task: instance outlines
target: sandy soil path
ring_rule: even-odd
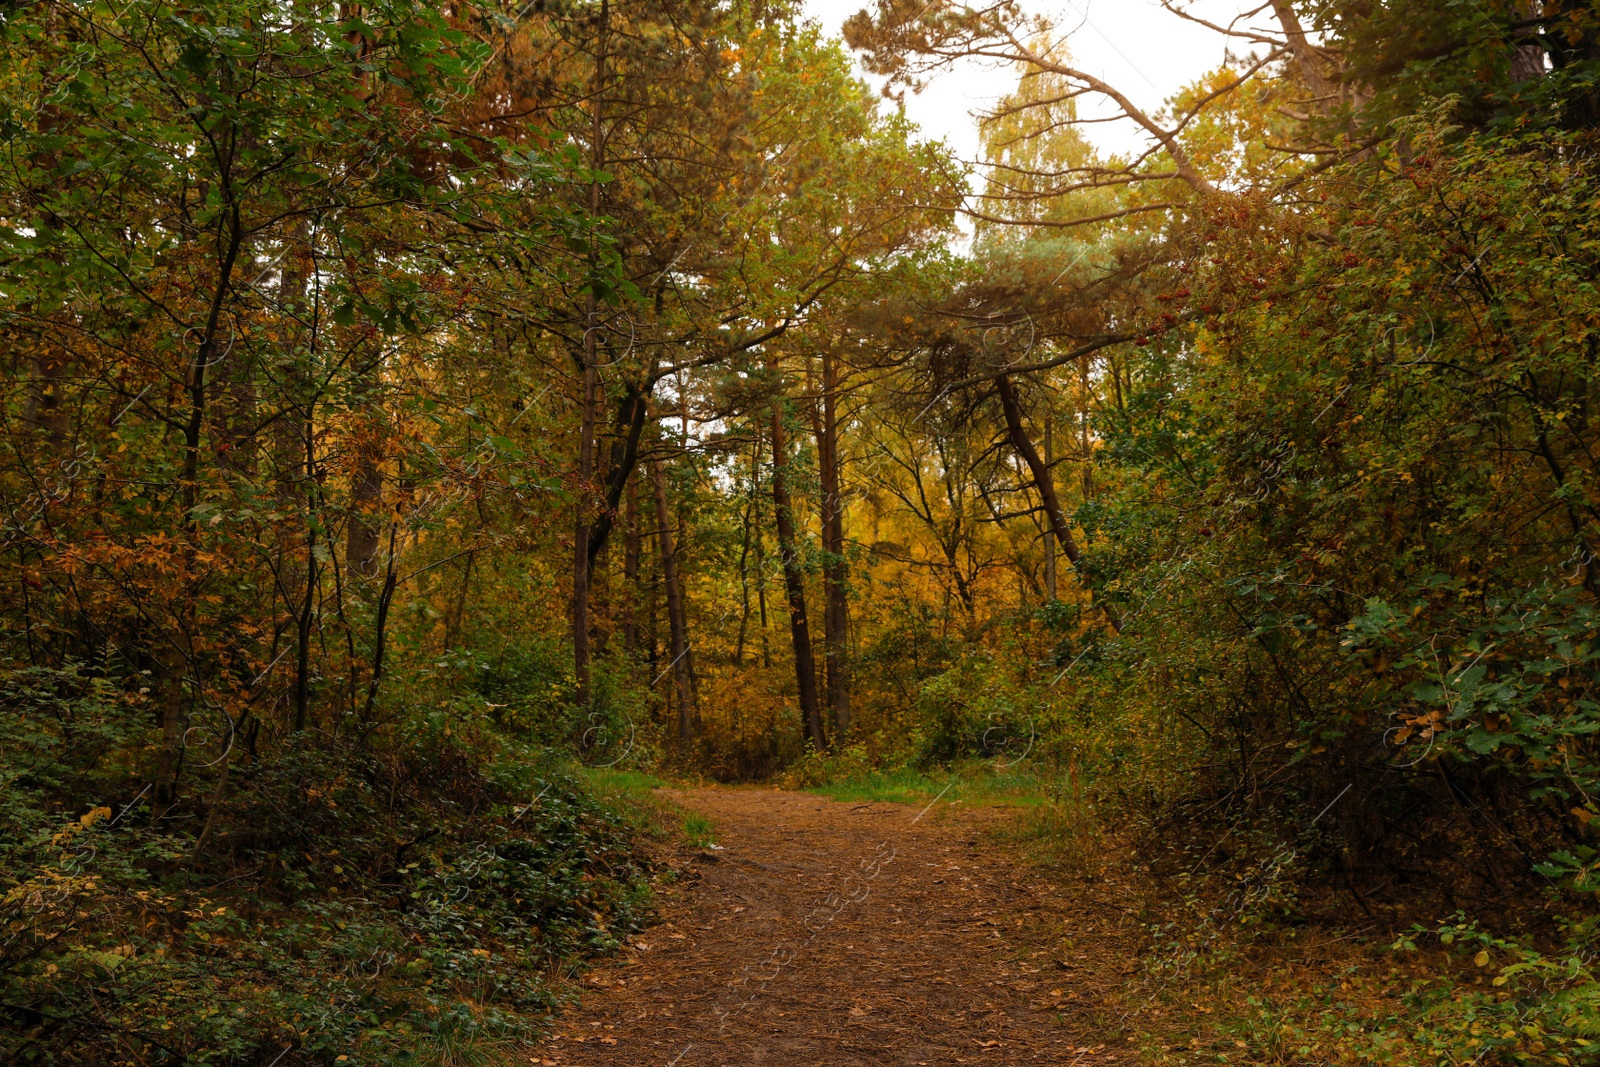
[[[582,1004],[562,1019],[532,1060],[564,1067],[694,1067],[1015,1064],[1101,1065],[1133,1062],[1113,1014],[1100,1010],[1122,967],[1105,941],[1064,936],[1060,918],[1071,911],[1059,891],[988,844],[985,831],[1007,815],[995,809],[930,808],[833,802],[807,794],[751,789],[675,790],[673,800],[712,819],[722,848],[683,856],[689,867],[660,903],[664,922],[636,938],[628,951],[590,974]]]

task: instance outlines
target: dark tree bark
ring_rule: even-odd
[[[624,395],[615,412],[603,491],[604,505],[591,524],[588,540],[588,553],[591,565],[605,545],[613,529],[616,515],[637,466],[639,450],[653,386],[653,369],[643,388],[626,383]]]
[[[1045,587],[1048,600],[1054,603],[1058,598],[1055,537],[1053,523],[1047,519],[1043,537],[1045,549]],[[1053,437],[1051,424],[1047,421],[1044,434],[1045,466],[1048,471],[1053,466]]]
[[[773,403],[771,423],[773,465],[772,486],[776,517],[776,528],[788,599],[798,692],[806,737],[818,752],[826,748],[826,737],[818,698],[815,663],[808,622],[803,579],[797,554],[795,525],[786,474],[787,452],[783,423],[783,404],[781,396]]]
[[[384,478],[379,462],[378,450],[370,440],[365,440],[359,445],[355,468],[352,474],[350,514],[347,528],[346,549],[347,570],[364,578],[374,578],[377,573],[377,554],[383,522],[379,514]],[[367,391],[362,388],[363,399]]]
[[[772,667],[770,640],[770,627],[766,594],[767,566],[764,543],[758,523],[754,547],[756,559],[756,588],[763,668]]]
[[[217,267],[217,276],[205,325],[188,371],[188,414],[183,426],[183,462],[178,496],[182,509],[181,527],[186,534],[185,569],[192,590],[197,583],[197,558],[200,522],[194,512],[200,497],[200,467],[202,446],[207,426],[209,393],[208,371],[218,360],[223,312],[232,286],[232,275],[245,238],[241,214],[236,202],[224,216],[218,233],[222,252]],[[178,627],[172,636],[175,654],[169,661],[168,688],[161,721],[162,737],[157,757],[154,795],[158,804],[169,805],[176,800],[182,743],[180,717],[184,701],[183,680],[193,666],[196,629],[195,603],[190,596],[182,610]]]
[[[317,526],[315,519],[319,483],[315,480],[314,395],[300,360],[290,357],[278,363],[276,370],[282,376],[279,387],[288,399],[288,410],[270,427],[267,451],[279,508],[300,517],[299,527],[286,523],[278,529],[274,571],[278,594],[284,605],[283,633],[292,628],[296,645],[294,682],[288,698],[292,703],[292,722],[296,730],[304,727],[309,699],[310,613],[315,607],[313,587],[318,579],[314,552]],[[278,287],[278,311],[282,318],[305,331],[308,313],[307,289],[315,260],[309,222],[301,215],[290,222],[283,268]]]
[[[641,545],[637,478],[628,482],[624,520],[624,591],[625,603],[622,610],[622,624],[624,647],[631,663],[638,659],[640,644],[640,591],[639,584]]]
[[[385,565],[384,581],[378,602],[375,624],[375,637],[369,685],[363,713],[363,722],[370,722],[384,672],[388,615],[392,604],[397,582],[396,555],[397,524],[391,523],[389,530],[389,542]]]
[[[579,352],[582,375],[579,452],[576,472],[578,489],[573,542],[573,573],[570,617],[573,648],[576,702],[586,709],[591,701],[589,613],[591,554],[590,547],[594,517],[589,493],[595,474],[595,418],[599,397],[597,358],[599,311],[597,295],[591,284],[585,298],[583,320],[585,327]],[[595,171],[601,170],[604,162],[604,96],[609,3],[602,0],[598,17],[597,42],[593,80],[590,167]],[[599,180],[592,180],[589,189],[589,210],[592,218],[600,215],[601,193]],[[598,249],[591,243],[587,262],[592,276],[599,270]]]
[[[307,531],[301,602],[297,605],[295,622],[296,636],[296,671],[294,689],[294,731],[301,732],[307,724],[309,713],[312,633],[314,629],[318,567],[316,555],[316,524],[311,520],[314,512],[314,503],[308,496],[307,507]],[[314,438],[307,430],[308,454]],[[311,492],[315,492],[313,481]]]
[[[592,527],[592,503],[589,492],[594,474],[594,412],[597,400],[598,382],[593,323],[596,313],[596,301],[592,293],[587,299],[586,318],[592,325],[585,333],[583,348],[583,381],[581,402],[579,452],[576,473],[578,487],[573,542],[573,566],[571,620],[577,702],[581,708],[589,706],[591,656],[589,626],[590,575],[591,557],[588,548]]]
[[[459,590],[446,621],[443,649],[447,652],[455,648],[459,638],[468,600],[476,552],[468,551],[463,562]]]
[[[699,720],[681,582],[673,540],[664,463],[657,459],[652,464],[659,546],[669,619],[671,666],[677,699],[677,733],[681,740],[690,740],[699,730]]]
[[[759,531],[755,527],[758,514],[757,503],[759,492],[760,438],[758,432],[751,459],[751,483],[742,519],[742,541],[739,565],[741,596],[741,617],[733,659],[734,667],[742,667],[751,611],[750,558],[753,538],[759,538]]]
[[[603,660],[608,652],[613,617],[611,597],[612,587],[608,553],[604,549],[590,564],[589,570],[591,607],[590,614],[592,655]]]
[[[995,377],[996,389],[1001,402],[1010,442],[1029,469],[1042,499],[1052,530],[1064,553],[1076,570],[1081,562],[1081,552],[1073,536],[1054,486],[1052,475],[1027,433],[1023,424],[1019,397],[1009,375],[1001,374]],[[1121,621],[1103,605],[1099,608],[1116,631],[1121,631]]]
[[[831,347],[824,347],[822,354],[822,400],[819,416],[814,425],[819,457],[821,496],[821,530],[824,553],[824,638],[827,703],[832,714],[835,745],[842,745],[850,729],[850,689],[848,659],[848,580],[845,551],[842,479],[837,420],[837,365]]]

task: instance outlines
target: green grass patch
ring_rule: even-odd
[[[806,791],[838,801],[925,804],[939,796],[942,802],[1033,807],[1048,803],[1050,791],[1047,783],[1032,773],[1020,768],[997,769],[990,763],[969,763],[946,768],[919,769],[910,767],[884,768],[855,772],[837,779],[801,784]]]
[[[592,768],[586,767],[581,769],[581,774],[595,792],[604,795],[618,795],[647,796],[654,790],[671,785],[667,781],[641,771],[612,768]]]
[[[598,800],[621,814],[634,832],[660,838],[670,834],[676,820],[676,807],[655,791],[669,784],[663,780],[639,771],[573,766],[573,772],[583,783],[587,791]]]
[[[714,823],[701,814],[685,808],[660,795],[658,791],[676,784],[642,771],[611,768],[583,768],[580,773],[590,793],[600,800],[631,817],[635,830],[660,838],[669,838],[678,835],[692,848],[707,849],[719,841]]]
[[[718,840],[714,824],[704,816],[696,812],[687,812],[684,816],[682,825],[685,837],[693,847],[704,849],[716,844]]]

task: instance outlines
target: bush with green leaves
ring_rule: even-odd
[[[467,719],[442,736],[422,721],[387,748],[322,747],[239,761],[227,794],[214,794],[210,811],[156,807],[125,759],[148,736],[140,689],[73,671],[34,670],[9,675],[0,727],[0,979],[6,1018],[0,1056],[16,1063],[264,1062],[287,1050],[295,1062],[456,1062],[461,1050],[530,1040],[563,995],[560,977],[573,961],[609,951],[646,919],[649,867],[634,845],[638,826],[598,801],[554,757],[512,744]]]
[[[947,670],[925,681],[918,692],[916,706],[921,737],[917,759],[918,765],[945,764],[972,757],[1019,757],[1029,748],[1034,728],[1031,705],[1033,695],[1016,683],[997,662],[979,649],[969,653]]]

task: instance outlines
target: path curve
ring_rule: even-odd
[[[808,794],[744,788],[666,791],[677,804],[705,815],[716,825],[720,849],[683,853],[683,876],[662,894],[661,923],[633,939],[627,951],[590,972],[581,1005],[558,1020],[551,1037],[534,1052],[533,1063],[566,1067],[855,1067],[859,1065],[1029,1064],[1094,1065],[1134,1062],[1133,1050],[1103,1008],[1121,967],[1106,944],[1061,936],[1060,919],[1070,911],[1058,888],[991,845],[987,832],[1008,816],[999,809],[835,802]]]

